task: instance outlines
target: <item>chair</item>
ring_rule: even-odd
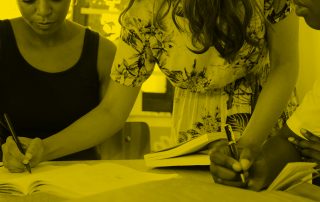
[[[117,133],[98,146],[97,145],[97,150],[102,160],[106,160],[106,159],[110,160],[133,159],[142,159],[143,155],[150,152],[150,133],[149,126],[144,122],[126,122],[123,128]]]

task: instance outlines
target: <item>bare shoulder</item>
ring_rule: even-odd
[[[104,80],[106,77],[106,76],[110,74],[113,61],[116,51],[116,46],[113,42],[106,38],[100,35],[99,38],[98,60],[98,69],[100,80]]]
[[[106,58],[110,58],[111,57],[113,58],[116,51],[116,47],[115,43],[114,43],[108,39],[100,35],[99,36],[99,54],[100,54]]]

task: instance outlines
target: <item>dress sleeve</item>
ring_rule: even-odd
[[[148,11],[146,6],[135,5],[130,8],[123,18],[121,31],[120,38],[117,44],[117,50],[115,58],[113,64],[111,72],[111,79],[123,85],[133,87],[137,87],[142,85],[145,80],[147,80],[152,73],[155,65],[155,57],[153,56],[152,49],[155,48],[150,45],[150,41],[152,41],[153,35],[153,29],[151,18],[152,14]]]
[[[287,16],[288,16],[291,11],[291,0],[264,0],[264,14],[266,18],[269,22],[273,24],[278,22],[285,18]]]

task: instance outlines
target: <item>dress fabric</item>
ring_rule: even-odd
[[[231,63],[224,59],[214,47],[202,54],[193,53],[190,49],[195,49],[192,44],[187,20],[179,15],[177,20],[180,26],[188,31],[180,32],[172,20],[170,11],[163,21],[166,30],[161,29],[154,25],[154,16],[152,15],[156,1],[150,0],[141,0],[136,2],[123,18],[122,30],[117,52],[111,73],[111,78],[118,83],[131,87],[140,86],[152,73],[155,65],[158,65],[160,69],[174,86],[175,90],[172,124],[172,132],[168,146],[180,144],[206,133],[216,133],[218,139],[222,126],[227,123],[231,125],[238,139],[247,124],[253,110],[257,98],[270,71],[269,56],[266,40],[266,23],[262,20],[266,19],[271,23],[276,23],[285,18],[290,12],[290,1],[286,0],[281,9],[277,13],[272,5],[274,5],[272,0],[262,0],[258,2],[265,17],[255,12],[247,31],[258,41],[258,47],[245,43]],[[287,108],[279,122],[280,126],[285,121],[295,108],[297,104],[294,94]]]

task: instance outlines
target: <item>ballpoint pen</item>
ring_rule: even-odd
[[[231,154],[234,159],[239,160],[240,156],[239,157],[239,153],[236,146],[236,141],[230,125],[226,124],[224,128],[225,128],[225,131],[227,136],[228,144]],[[240,176],[243,183],[246,183],[246,179],[244,174],[242,170],[240,173]]]
[[[22,146],[22,145],[18,138],[11,122],[7,114],[5,112],[4,115],[4,119],[7,125],[11,135],[18,148],[21,153],[25,155],[25,151],[26,152]],[[29,173],[31,173],[31,169],[30,164],[24,164]]]

